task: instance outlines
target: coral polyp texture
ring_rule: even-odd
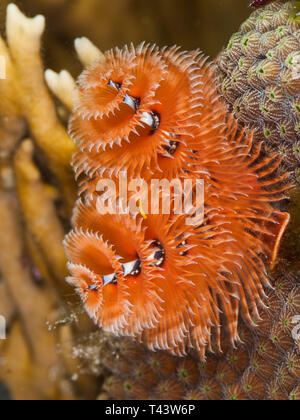
[[[69,280],[79,293],[89,314],[99,326],[117,336],[126,336],[140,341],[152,350],[165,350],[177,355],[183,355],[192,347],[203,360],[207,350],[221,349],[224,344],[223,334],[227,334],[225,345],[240,342],[238,327],[241,316],[249,326],[259,317],[269,283],[267,272],[275,263],[281,239],[289,220],[289,215],[278,210],[272,205],[285,199],[288,175],[276,175],[280,160],[276,154],[262,158],[259,145],[253,145],[252,135],[240,129],[218,96],[215,78],[215,68],[197,52],[187,53],[175,47],[161,49],[143,44],[136,48],[132,46],[110,51],[89,66],[79,78],[77,89],[77,101],[70,125],[70,131],[76,142],[76,152],[72,163],[80,183],[81,198],[75,207],[72,232],[66,237],[65,244],[71,276]],[[103,179],[113,180],[125,170],[129,179],[142,178],[149,184],[154,179],[203,180],[204,190],[203,220],[191,225],[186,222],[187,215],[177,215],[172,203],[169,214],[146,214],[140,205],[138,213],[102,215],[98,206],[102,199],[96,184]],[[181,387],[168,380],[161,388],[180,394]],[[190,214],[195,216],[196,205]]]
[[[242,24],[238,32],[232,36],[227,47],[219,56],[217,61],[219,70],[220,88],[221,92],[234,115],[241,124],[251,129],[255,129],[255,140],[265,142],[267,150],[275,150],[285,157],[285,166],[290,170],[297,170],[299,176],[300,150],[300,17],[294,2],[289,1],[285,3],[278,1],[254,11],[250,17]]]
[[[293,322],[300,310],[300,274],[289,275],[277,275],[274,279],[274,289],[267,292],[266,306],[261,313],[261,320],[255,320],[255,326],[249,328],[243,321],[239,325],[239,332],[243,342],[234,349],[226,346],[223,353],[209,354],[204,362],[200,361],[197,352],[192,351],[184,358],[175,357],[165,352],[150,353],[146,348],[127,339],[113,339],[107,344],[106,353],[102,361],[110,373],[103,386],[103,397],[114,399],[156,399],[219,400],[300,400],[300,363],[299,352],[300,340],[292,336],[296,326]]]

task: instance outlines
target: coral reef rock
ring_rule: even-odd
[[[300,400],[300,338],[297,332],[297,318],[299,324],[300,302],[300,273],[291,275],[278,275],[274,280],[275,288],[269,290],[266,308],[263,312],[259,321],[255,321],[256,326],[250,329],[241,323],[239,330],[243,343],[235,349],[229,348],[222,353],[209,354],[205,362],[199,360],[197,354],[192,352],[184,358],[175,357],[165,352],[152,353],[145,348],[127,339],[111,339],[108,346],[103,362],[110,373],[104,384],[102,397],[114,399],[159,399],[216,400]]]
[[[247,127],[256,129],[255,138],[259,141],[264,140],[267,150],[272,149],[284,156],[285,165],[288,169],[297,171],[299,176],[300,154],[300,17],[295,11],[293,2],[289,1],[285,3],[276,2],[255,10],[252,14],[241,26],[238,32],[231,37],[227,47],[219,56],[217,60],[219,71],[220,90],[230,109],[238,120]]]

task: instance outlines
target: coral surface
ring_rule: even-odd
[[[288,275],[278,274],[274,281],[274,289],[267,292],[267,306],[261,314],[261,319],[255,321],[255,326],[249,328],[244,324],[240,324],[239,332],[243,342],[234,349],[226,348],[223,353],[210,354],[204,362],[199,360],[197,353],[191,352],[184,358],[176,358],[165,352],[151,353],[145,348],[126,339],[110,340],[103,362],[111,374],[105,381],[101,398],[122,399],[173,399],[202,400],[300,400],[300,360],[299,356],[300,340],[293,340],[292,332],[295,327],[293,320],[300,310],[300,274]]]
[[[294,8],[294,2],[290,1],[284,3],[277,1],[256,10],[252,14],[241,26],[238,32],[231,37],[227,47],[219,56],[217,61],[219,70],[220,89],[230,109],[238,120],[245,126],[256,130],[255,137],[257,141],[264,140],[267,150],[275,150],[284,157],[285,168],[296,171],[296,176],[299,176],[300,157],[300,17]]]

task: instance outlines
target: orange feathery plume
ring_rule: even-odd
[[[142,45],[136,49],[133,47],[108,53],[105,64],[96,64],[87,69],[78,81],[79,100],[70,124],[71,133],[78,143],[78,150],[74,158],[74,167],[78,177],[83,172],[91,177],[127,170],[130,176],[139,176],[149,169],[159,169],[161,163],[168,159],[168,171],[173,175],[183,171],[183,167],[192,156],[191,151],[186,144],[194,137],[199,123],[197,119],[202,107],[202,77],[197,63],[194,58],[195,54],[181,53],[177,47],[160,51],[156,46],[149,47]],[[176,151],[176,159],[171,159]],[[100,76],[95,78],[96,73]]]
[[[281,161],[275,156],[262,158],[260,145],[253,146],[252,135],[240,130],[220,99],[216,90],[214,66],[206,64],[200,53],[180,52],[177,48],[163,49],[141,45],[107,53],[105,62],[92,64],[80,77],[78,85],[79,100],[70,123],[70,129],[77,142],[73,165],[80,182],[82,197],[76,205],[73,220],[74,230],[66,237],[65,244],[71,275],[70,281],[81,295],[87,311],[100,327],[117,335],[137,338],[153,350],[166,350],[181,355],[190,347],[197,349],[203,359],[207,348],[221,347],[222,330],[227,330],[232,345],[241,339],[237,333],[240,315],[249,323],[259,318],[259,307],[265,299],[265,289],[269,284],[267,274],[268,266],[275,263],[281,238],[289,221],[289,215],[276,210],[273,204],[285,198],[287,175],[278,176],[276,171]],[[170,214],[144,214],[143,209],[137,214],[101,214],[97,206],[99,196],[96,186],[105,176],[114,181],[120,171],[126,171],[129,178],[144,178],[148,183],[153,179],[204,179],[204,221],[193,226],[187,225],[185,216],[176,214],[172,205]]]

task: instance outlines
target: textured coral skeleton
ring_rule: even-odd
[[[0,342],[0,354],[5,363],[0,378],[9,388],[14,397],[30,398],[74,398],[92,394],[98,390],[106,368],[106,377],[100,399],[144,399],[151,398],[182,399],[299,399],[299,342],[292,338],[292,320],[299,312],[299,274],[289,275],[284,271],[267,280],[275,287],[264,289],[267,299],[262,295],[265,307],[258,306],[258,314],[252,311],[257,303],[254,297],[248,321],[240,319],[235,331],[236,317],[232,330],[215,328],[215,338],[210,342],[215,354],[207,353],[206,361],[202,361],[207,341],[199,346],[203,351],[188,350],[188,356],[178,358],[165,351],[154,352],[128,338],[119,339],[101,332],[90,335],[91,326],[84,320],[75,326],[66,325],[62,319],[68,319],[68,309],[62,304],[73,292],[64,281],[66,262],[62,246],[62,239],[75,197],[73,178],[69,165],[74,146],[56,115],[56,109],[45,87],[41,60],[39,56],[40,40],[43,30],[43,17],[28,21],[13,5],[8,8],[7,36],[9,49],[1,39],[0,53],[6,56],[8,83],[0,85],[2,103],[0,107],[1,121],[1,156],[0,229],[3,236],[0,246],[0,264],[3,280],[0,284],[0,303],[10,327],[7,342]],[[120,277],[124,276],[124,265],[129,272],[136,271],[140,274],[140,265],[134,266],[137,247],[158,261],[158,267],[149,266],[149,270],[157,270],[166,257],[165,249],[143,240],[145,235],[138,230],[149,223],[153,224],[152,229],[162,225],[162,219],[145,219],[139,216],[136,221],[129,220],[121,232],[124,221],[100,217],[94,210],[94,202],[90,201],[95,185],[89,175],[83,183],[82,176],[86,176],[84,169],[79,178],[82,198],[76,205],[73,223],[87,230],[94,229],[88,236],[95,239],[96,246],[106,250]],[[268,203],[269,197],[279,199],[288,186],[284,176],[274,187],[279,193],[274,196],[269,189],[277,175],[272,177],[264,182],[255,176],[257,184],[256,197],[262,186],[262,194],[268,201],[257,203],[259,210],[268,206],[267,219],[277,223],[265,224],[255,219],[255,225],[260,227],[261,249],[271,262],[277,261],[280,240],[288,217]],[[236,149],[235,138],[240,141],[241,148],[252,152],[253,165],[246,156],[239,176],[242,186],[247,178],[240,177],[246,167],[253,176],[255,163],[259,166],[258,174],[264,173],[262,160],[256,162],[259,150],[258,145],[252,146],[252,136],[239,131],[231,117],[223,120],[223,128],[218,127],[218,115],[211,113],[209,101],[203,107],[210,119],[204,121],[203,140],[207,138],[211,123],[215,125],[212,135],[232,136],[231,152]],[[102,279],[86,267],[71,263],[69,268],[72,274],[70,282],[76,286],[92,316],[99,304]],[[74,102],[78,104],[80,96],[73,93],[76,83],[68,72],[56,73],[47,69],[45,76],[48,85],[66,109],[72,110]],[[105,62],[106,57],[84,37],[75,41],[77,53],[83,65],[88,66],[98,60],[97,66]],[[176,236],[174,259],[175,267],[182,270],[188,254],[193,255],[194,245]],[[201,75],[208,83],[203,85],[214,100],[212,106],[222,113],[224,108],[214,92],[210,67],[199,56]],[[111,225],[103,235],[118,246],[118,253],[125,257],[125,262],[116,259],[99,235],[108,221]],[[77,371],[81,359],[100,379],[97,389],[92,377]],[[49,167],[56,180],[50,187],[41,176],[41,166]],[[217,246],[215,239],[210,236],[209,230],[203,229],[203,240]],[[114,332],[108,312],[102,311],[102,321]],[[232,348],[230,342],[235,335],[243,341]],[[269,162],[266,170],[275,169],[277,164],[275,159]],[[86,231],[79,230],[68,237],[70,241]],[[230,190],[220,172],[216,179]],[[41,151],[46,158],[37,164],[36,157]],[[25,58],[23,51],[29,48],[28,44],[34,47]],[[26,60],[27,71],[22,75],[22,61]],[[74,337],[82,336],[84,341],[74,344]],[[47,321],[55,327],[49,332],[45,327]],[[266,231],[275,235],[272,241],[267,239]],[[180,165],[171,165],[173,171],[180,171]],[[217,253],[207,250],[215,261]],[[27,122],[32,139],[27,139]],[[128,248],[128,231],[133,244]],[[218,342],[222,342],[223,353],[220,353]],[[203,169],[199,168],[200,176],[206,176]],[[296,248],[299,244],[296,225]],[[20,38],[20,29],[27,35]],[[107,278],[107,285],[111,286],[111,278]],[[262,267],[269,264],[261,259]],[[133,105],[129,95],[126,101]],[[114,309],[120,310],[119,301]],[[261,280],[265,280],[264,267]],[[33,300],[41,304],[32,306]],[[210,149],[203,147],[203,154]],[[162,236],[171,232],[161,231]],[[75,168],[79,152],[75,156]],[[232,220],[236,221],[236,216],[231,214]],[[147,116],[146,121],[154,121]],[[168,227],[168,217],[164,221]]]
[[[292,339],[291,332],[293,325],[292,321],[294,314],[299,312],[300,304],[299,274],[286,276],[280,272],[274,279],[274,289],[267,292],[268,297],[266,307],[261,314],[261,318],[250,330],[243,322],[239,326],[239,330],[243,343],[234,349],[228,347],[221,353],[209,354],[204,362],[200,361],[196,352],[190,352],[186,358],[176,358],[164,352],[153,353],[127,339],[113,340],[108,344],[107,355],[103,361],[112,374],[105,380],[103,398],[120,399],[144,399],[229,400],[299,400],[300,394],[299,346],[300,342]]]
[[[241,26],[239,31],[232,36],[227,47],[218,57],[219,77],[222,93],[231,110],[242,125],[256,130],[255,138],[259,141],[264,139],[267,151],[274,150],[280,153],[284,158],[285,168],[296,172],[296,177],[299,176],[300,106],[300,79],[299,75],[300,45],[299,33],[300,29],[299,4],[294,10],[294,2],[290,1],[283,3],[277,1],[255,11]]]

